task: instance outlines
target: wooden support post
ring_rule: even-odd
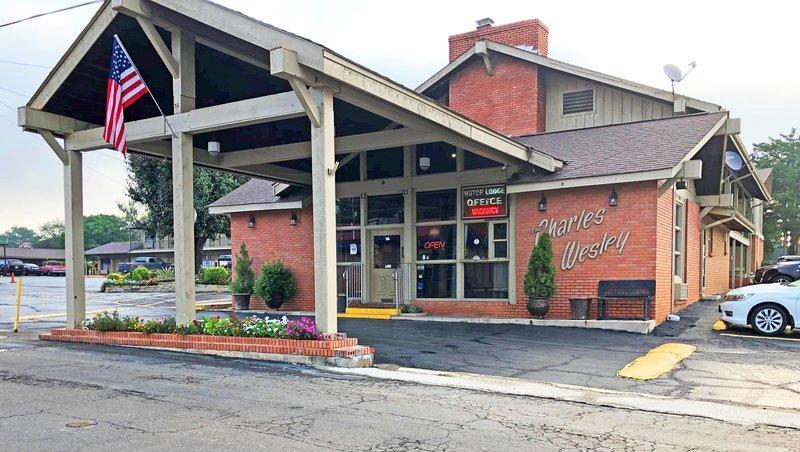
[[[176,310],[176,320],[178,324],[187,324],[195,319],[195,261],[194,238],[193,163],[193,135],[180,132],[172,140],[173,211],[174,219],[174,239]],[[174,31],[172,35],[172,51],[180,66],[179,77],[173,81],[174,113],[183,113],[195,108],[194,51],[194,37],[182,31]]]
[[[320,115],[319,127],[311,125],[311,142],[313,210],[315,295],[315,315],[318,331],[322,333],[337,333],[336,301],[337,293],[336,288],[335,175],[333,171],[335,160],[333,94],[329,88],[315,89],[320,100],[318,107]]]
[[[67,326],[69,328],[77,328],[85,319],[85,289],[84,228],[82,180],[82,153],[75,151],[67,151],[68,164],[64,165],[65,234]]]

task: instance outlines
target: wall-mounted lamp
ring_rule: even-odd
[[[209,141],[208,144],[208,152],[210,156],[215,157],[219,156],[221,151],[220,144],[218,141]]]
[[[546,197],[543,193],[538,204],[538,210],[542,212],[546,211],[547,207],[547,199]]]
[[[419,157],[419,166],[420,170],[424,171],[428,171],[430,168],[431,160],[429,156],[424,155]]]
[[[296,226],[299,224],[299,220],[296,214],[293,212],[290,217],[290,223],[289,221],[290,226]]]
[[[687,184],[686,180],[680,180],[676,182],[675,187],[675,188],[679,190],[683,190],[687,189]]]
[[[254,216],[252,215],[250,215],[248,219],[248,228],[255,228],[256,220]]]
[[[618,205],[618,195],[614,187],[612,187],[612,191],[609,197],[609,206],[613,206],[614,207]]]

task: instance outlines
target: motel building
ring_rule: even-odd
[[[177,321],[194,319],[192,164],[253,176],[253,180],[209,206],[211,213],[231,215],[233,254],[245,242],[257,272],[263,262],[282,258],[297,278],[298,292],[281,310],[314,311],[321,332],[337,332],[337,304],[368,308],[415,304],[430,315],[529,318],[522,282],[535,241],[542,232],[553,236],[557,286],[546,320],[571,319],[570,299],[592,299],[590,317],[642,319],[653,325],[692,303],[746,283],[763,256],[762,210],[769,196],[769,172],[755,168],[739,135],[741,122],[724,107],[548,58],[548,28],[537,19],[498,26],[484,19],[476,29],[450,37],[449,63],[414,91],[316,43],[204,0],[107,0],[30,101],[19,112],[20,126],[43,137],[64,164],[69,320],[73,325],[85,316],[82,272],[73,271],[83,262],[82,154],[110,146],[101,139],[107,72],[113,35],[118,34],[167,117],[164,121],[153,102],[142,99],[125,111],[129,151],[172,160],[173,174]],[[263,301],[253,297],[251,308],[263,308]],[[603,312],[598,312],[598,298],[605,299]]]

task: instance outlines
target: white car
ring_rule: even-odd
[[[721,315],[721,320],[728,324],[739,326],[750,326],[759,334],[769,336],[776,336],[782,334],[788,325],[795,329],[797,320],[800,319],[800,280],[789,284],[762,284],[746,286],[729,291],[726,295],[723,303],[719,305],[718,310]]]

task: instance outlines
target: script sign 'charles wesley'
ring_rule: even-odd
[[[464,187],[462,190],[462,218],[467,219],[490,218],[499,218],[507,216],[507,194],[506,185],[502,184],[493,184],[491,185]]]
[[[615,251],[618,255],[622,254],[630,235],[630,231],[622,231],[615,234],[604,233],[601,239],[587,243],[577,240],[572,240],[567,243],[562,254],[561,265],[561,270],[571,270],[577,263],[582,263],[587,259],[595,259],[606,253]],[[555,239],[566,236],[572,233],[602,225],[605,219],[606,209],[600,209],[594,212],[585,210],[567,218],[560,219],[552,218],[544,219],[531,231],[535,236],[534,243],[538,242],[538,236],[545,232]]]

